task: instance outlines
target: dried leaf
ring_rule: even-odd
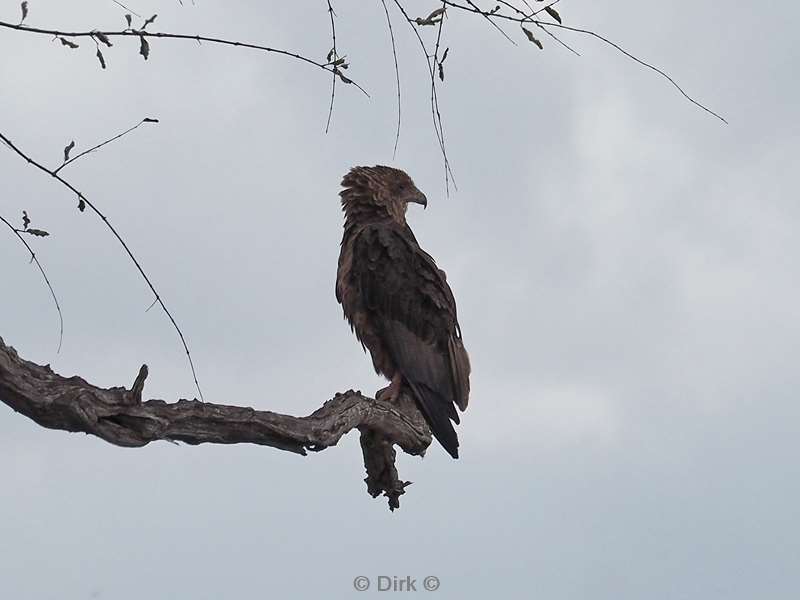
[[[326,59],[329,64],[335,55],[335,50],[332,48],[327,55]]]
[[[531,31],[523,26],[522,28],[524,32],[529,40],[530,41],[539,47],[539,49],[543,49],[543,46],[541,42],[535,37]]]
[[[143,122],[148,123],[159,123],[159,121],[157,118],[153,118],[147,117],[143,119]]]
[[[428,15],[427,20],[433,20],[437,18],[438,17],[443,17],[446,11],[446,8],[442,7],[433,11],[433,12]]]
[[[45,237],[50,235],[47,231],[36,229],[31,228],[26,230],[26,233],[36,236],[41,237]]]
[[[145,60],[147,60],[149,56],[149,50],[150,52],[149,44],[144,36],[140,36],[140,49],[139,54],[142,55]]]
[[[353,80],[351,80],[344,75],[340,70],[335,68],[334,72],[335,72],[343,83],[347,84],[351,84]]]
[[[99,47],[97,49],[96,55],[101,65],[102,69],[106,69],[106,63],[103,55]]]
[[[431,13],[425,18],[419,17],[415,19],[416,24],[422,26],[431,26],[439,24],[442,20],[446,12],[446,8],[440,8],[435,10]]]
[[[130,14],[125,14],[125,18],[127,22],[128,27],[130,28],[132,24],[132,15]]]
[[[75,49],[79,47],[79,45],[63,37],[58,37],[58,38],[62,44],[62,45],[67,46],[72,49]]]
[[[81,196],[79,196],[79,199],[78,208],[80,212],[84,212],[86,207],[85,199]]]
[[[63,153],[64,155],[64,162],[68,161],[70,153],[75,146],[75,142],[73,139],[64,149]]]
[[[93,31],[92,33],[94,37],[98,39],[101,43],[105,44],[108,47],[112,47],[112,44],[113,45],[109,39],[103,32],[97,31]]]
[[[24,0],[21,4],[21,11],[22,15],[21,19],[20,24],[22,24],[28,15],[28,2]]]
[[[443,63],[446,59],[448,55],[449,51],[449,47],[447,47],[444,52],[441,59],[440,58],[440,63]]]
[[[444,81],[444,70],[443,65],[440,61],[438,64],[438,71],[439,77],[442,82]]]
[[[562,23],[562,20],[558,12],[551,6],[546,6],[544,9],[550,16],[560,24]]]
[[[157,17],[157,14],[154,14],[154,15],[147,19],[144,23],[142,27],[144,30],[147,26],[155,21]]]
[[[23,228],[27,230],[28,227],[31,221],[27,214],[27,213],[24,209],[23,212]]]

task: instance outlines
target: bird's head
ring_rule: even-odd
[[[351,169],[343,178],[342,185],[345,189],[340,193],[343,210],[348,217],[378,217],[387,215],[401,223],[405,223],[405,215],[408,203],[415,203],[427,207],[427,198],[416,186],[410,176],[401,170],[385,166],[363,167],[359,166]]]

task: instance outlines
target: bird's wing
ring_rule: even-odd
[[[443,273],[429,255],[422,250],[408,227],[380,225],[364,228],[354,242],[352,280],[374,327],[395,364],[414,392],[435,436],[452,455],[457,456],[458,439],[450,420],[460,422],[454,405],[466,410],[469,392],[469,360],[463,346],[457,318],[455,299]]]

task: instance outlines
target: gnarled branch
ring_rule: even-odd
[[[411,399],[403,395],[399,403],[389,403],[367,397],[353,390],[337,394],[309,416],[297,417],[249,408],[183,400],[173,403],[155,399],[142,402],[142,392],[148,372],[146,365],[142,366],[131,388],[115,387],[107,389],[97,387],[77,376],[68,378],[58,375],[48,366],[41,366],[22,358],[0,338],[0,401],[46,428],[91,434],[118,446],[140,447],[157,440],[179,441],[194,445],[204,443],[250,443],[269,446],[303,455],[333,446],[349,431],[359,428],[367,475],[367,490],[374,498],[381,494],[388,496],[390,509],[399,508],[399,497],[409,483],[400,480],[395,467],[395,443],[408,454],[422,456],[431,442],[430,431],[423,417]]]

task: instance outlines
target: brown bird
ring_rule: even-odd
[[[470,365],[468,356],[462,342],[454,298],[443,271],[438,269],[432,257],[421,249],[405,218],[408,202],[427,206],[427,199],[404,171],[385,166],[354,167],[343,179],[340,195],[345,221],[336,281],[336,296],[350,325],[364,348],[369,350],[376,371],[391,380],[391,384],[378,393],[379,399],[393,401],[406,389],[413,397],[436,437],[449,454],[457,459],[459,442],[451,420],[460,423],[455,405],[463,412],[468,404]]]

